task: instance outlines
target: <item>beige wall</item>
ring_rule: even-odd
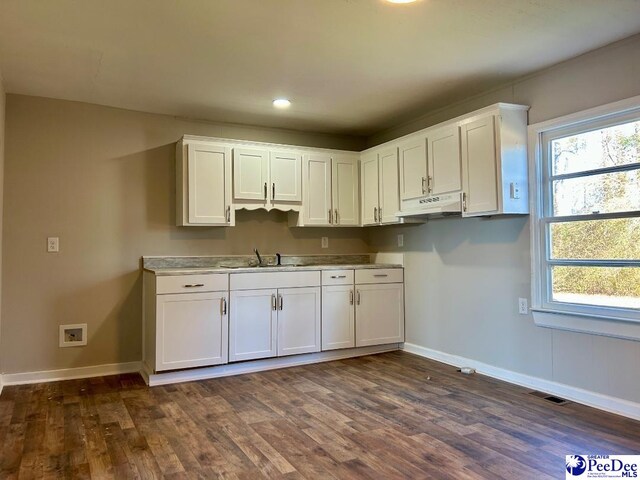
[[[529,217],[483,219],[445,219],[433,221],[421,226],[391,227],[370,230],[371,250],[395,250],[396,234],[404,232],[406,259],[406,324],[407,342],[521,373],[554,381],[640,403],[640,342],[546,329],[535,326],[530,315],[524,316],[517,314],[517,297],[530,297],[530,260]],[[370,140],[371,145],[498,101],[530,104],[530,123],[537,122],[640,94],[640,35],[574,59],[500,89],[417,120],[396,130],[378,135]]]
[[[367,253],[366,232],[361,229],[288,229],[285,213],[239,212],[235,228],[175,227],[175,143],[184,133],[328,147],[359,148],[363,139],[195,122],[93,105],[33,97],[8,95],[7,102],[4,263],[3,281],[2,367],[5,373],[33,371],[133,361],[141,359],[141,278],[139,263],[141,255],[251,254],[254,245],[264,253]],[[63,349],[58,348],[58,324],[87,322],[89,329],[89,346]],[[60,254],[46,252],[46,236],[60,236]],[[330,249],[320,249],[320,236],[330,237]]]

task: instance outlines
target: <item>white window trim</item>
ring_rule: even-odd
[[[543,207],[543,173],[542,135],[552,131],[595,121],[604,121],[626,115],[640,114],[640,96],[630,98],[528,126],[529,161],[529,182],[531,223],[531,263],[532,313],[535,323],[540,326],[636,340],[640,340],[640,312],[630,312],[626,309],[572,304],[550,304],[546,302],[547,298],[546,290],[548,283],[544,249],[545,235],[541,220],[544,214]]]

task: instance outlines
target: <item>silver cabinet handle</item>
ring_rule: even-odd
[[[227,301],[225,297],[222,297],[221,300],[221,315],[223,316],[227,314]]]
[[[361,294],[359,290],[357,290],[357,305],[360,305],[361,301]]]
[[[227,206],[226,213],[226,221],[229,222],[230,222],[231,213],[231,206]]]
[[[388,274],[375,274],[372,276],[377,277],[388,277]]]
[[[329,223],[332,224],[333,222],[333,218],[332,211],[330,208],[328,211],[328,215]]]
[[[275,199],[275,183],[273,183],[272,186],[272,199]]]
[[[378,210],[377,207],[374,207],[374,222],[378,222],[378,213],[377,215]]]
[[[336,225],[339,224],[339,218],[338,211],[339,210],[335,209],[335,223]]]
[[[279,310],[283,310],[283,299],[282,295],[279,294],[278,296],[279,306]]]
[[[467,212],[467,193],[465,192],[463,192],[462,197],[462,206],[463,212]]]
[[[433,178],[432,176],[428,176],[427,179],[427,188],[429,193],[432,193],[433,188],[432,186]]]
[[[422,177],[422,194],[425,194],[426,192],[426,178],[424,177]]]
[[[346,278],[346,275],[331,275],[330,278],[335,279]]]
[[[354,294],[353,290],[351,290],[349,291],[350,295],[350,305],[353,305],[354,303]]]
[[[271,306],[273,311],[277,310],[276,298],[276,294],[272,294],[271,299]]]
[[[267,197],[267,184],[265,181],[264,186],[264,198],[266,201]]]
[[[196,284],[186,284],[182,286],[185,288],[191,288],[204,287],[204,285],[203,283],[200,283]]]

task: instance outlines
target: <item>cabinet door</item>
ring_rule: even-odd
[[[322,286],[322,351],[346,348],[355,347],[355,317],[354,296],[355,294],[353,285]]]
[[[431,132],[428,139],[428,159],[429,163],[428,184],[429,193],[436,195],[461,190],[461,160],[459,127],[455,125]]]
[[[379,182],[378,159],[377,154],[370,154],[363,157],[361,163],[361,189],[362,221],[363,225],[373,225],[379,223],[378,211],[379,207]]]
[[[274,357],[277,353],[277,324],[276,299],[277,291],[273,289],[260,290],[232,291],[230,295],[229,342],[229,361],[235,361]]]
[[[400,188],[400,196],[402,200],[408,200],[426,195],[427,169],[427,150],[426,146],[427,142],[426,138],[421,137],[400,145],[399,150]]]
[[[334,213],[332,222],[336,225],[344,225],[356,226],[360,224],[359,214],[358,163],[356,159],[337,156],[332,161],[332,181],[333,203]]]
[[[495,116],[489,116],[462,126],[462,155],[463,193],[465,200],[463,207],[463,216],[471,216],[498,211],[497,171],[495,123]]]
[[[403,342],[404,340],[404,305],[403,284],[382,284],[356,285],[356,347]]]
[[[380,152],[379,158],[380,170],[379,186],[380,196],[380,200],[378,216],[381,223],[395,223],[399,220],[395,215],[400,209],[399,194],[398,151],[396,147]]]
[[[159,371],[228,363],[228,338],[227,293],[213,292],[211,293],[158,295],[156,299],[156,370]]]
[[[320,337],[320,287],[310,287],[308,288],[294,288],[278,289],[278,356],[316,352],[320,351],[321,346]]]
[[[233,148],[233,172],[234,198],[242,200],[251,200],[266,201],[268,194],[268,152],[263,150]]]
[[[188,195],[188,216],[189,224],[216,225],[228,225],[230,221],[231,187],[230,154],[229,148],[189,143],[187,147]]]
[[[270,197],[272,202],[284,201],[291,202],[302,202],[302,190],[301,185],[302,177],[301,168],[302,164],[300,155],[291,153],[271,152],[270,157],[270,180],[271,184]]]
[[[304,221],[305,225],[330,225],[330,210],[332,209],[331,198],[331,157],[322,155],[305,155],[304,159],[305,197],[304,213],[305,217]]]

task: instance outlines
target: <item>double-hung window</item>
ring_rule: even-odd
[[[533,269],[533,308],[542,312],[563,313],[604,320],[640,322],[640,98],[597,109],[530,127],[535,162],[532,173],[533,209],[532,229]]]

